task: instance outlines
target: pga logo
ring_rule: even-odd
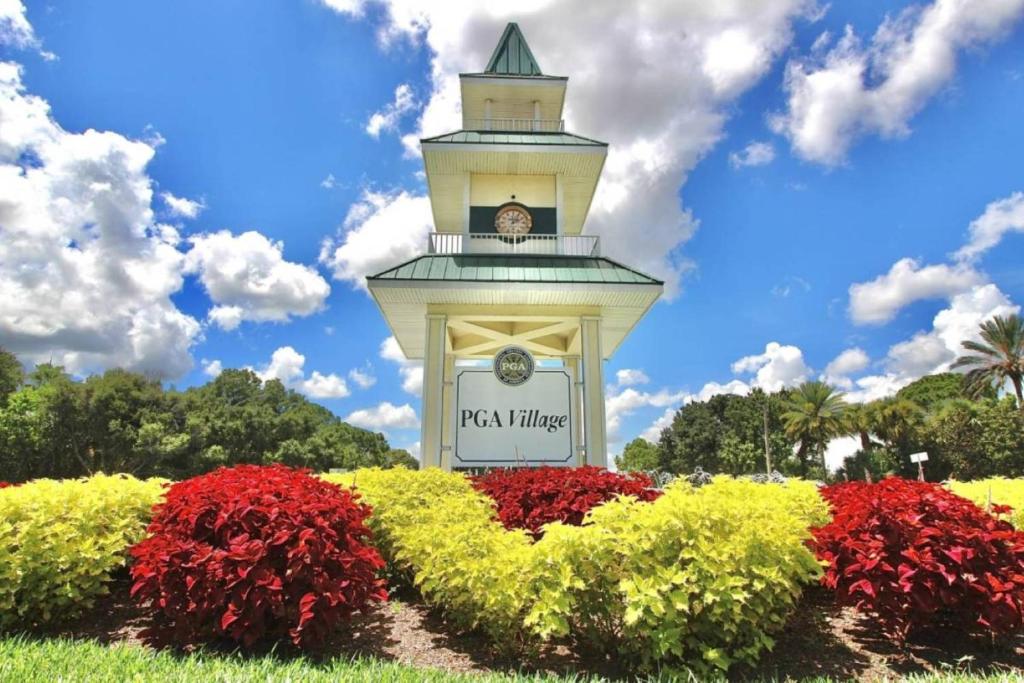
[[[501,383],[510,386],[519,386],[525,383],[533,375],[535,364],[532,355],[524,348],[517,346],[507,346],[495,355],[493,367],[494,374]]]

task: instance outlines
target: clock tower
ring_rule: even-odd
[[[664,283],[601,254],[599,238],[585,233],[585,223],[607,154],[608,144],[566,131],[562,115],[568,78],[544,74],[517,24],[508,23],[484,71],[460,74],[462,129],[420,141],[435,226],[423,255],[367,278],[367,285],[407,358],[424,360],[420,464],[448,469],[475,469],[494,466],[583,465],[607,466],[603,364],[661,295]],[[523,370],[514,384],[501,376],[509,368]]]

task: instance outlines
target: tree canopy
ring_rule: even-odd
[[[333,468],[351,469],[363,466],[419,466],[407,451],[391,448],[384,436],[346,424],[330,411],[287,388],[278,380],[263,381],[250,370],[226,370],[207,384],[182,391],[166,390],[160,383],[137,373],[113,369],[78,382],[64,373],[61,368],[45,364],[36,367],[0,405],[0,478],[16,482],[38,477],[73,478],[97,472],[125,472],[140,476],[188,477],[225,464],[278,462],[323,471]]]

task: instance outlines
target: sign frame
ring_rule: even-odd
[[[575,388],[575,379],[568,367],[552,368],[535,367],[531,379],[535,379],[540,375],[560,374],[566,378],[567,402],[567,411],[568,451],[565,458],[549,458],[542,460],[531,460],[526,457],[520,458],[511,457],[506,459],[490,457],[485,460],[467,460],[460,457],[458,450],[459,430],[458,426],[459,414],[459,398],[461,391],[461,378],[467,375],[485,374],[500,382],[491,368],[469,367],[456,369],[454,379],[452,407],[450,416],[451,436],[450,456],[452,469],[467,469],[493,467],[539,467],[543,466],[570,467],[577,465],[577,433],[576,424],[573,418],[573,392]],[[514,387],[504,386],[513,390],[524,387],[526,383]]]

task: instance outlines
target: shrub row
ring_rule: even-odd
[[[700,672],[720,671],[737,662],[753,662],[764,649],[772,647],[771,631],[782,624],[802,584],[819,577],[820,568],[807,548],[809,526],[824,523],[825,505],[811,484],[795,481],[782,486],[721,478],[697,490],[684,481],[671,484],[660,498],[647,504],[626,496],[593,509],[578,528],[556,522],[543,527],[544,536],[534,544],[526,531],[505,529],[495,518],[491,501],[474,489],[465,477],[434,470],[419,472],[360,470],[354,474],[327,477],[356,487],[376,510],[369,521],[388,560],[411,575],[427,602],[440,608],[458,625],[483,629],[500,646],[569,635],[644,668],[684,666]]]
[[[95,598],[105,593],[113,571],[125,565],[128,548],[143,536],[153,506],[164,492],[163,480],[141,481],[126,475],[108,476],[100,474],[87,479],[58,481],[38,480],[0,490],[0,628],[29,626],[74,617],[93,604]]]
[[[1013,510],[1009,513],[1003,513],[1003,517],[1009,519],[1017,529],[1024,530],[1024,479],[1009,479],[1001,477],[992,478],[967,482],[953,481],[948,485],[953,492],[970,500],[984,509],[989,509],[990,505],[1008,506]]]
[[[498,517],[507,529],[526,529],[535,537],[541,537],[541,526],[556,521],[575,526],[582,524],[584,517],[591,509],[620,495],[629,495],[645,501],[655,500],[661,493],[654,489],[650,478],[643,473],[623,474],[592,466],[574,468],[554,467],[499,469],[473,479],[473,486],[490,497],[495,503]]]
[[[180,645],[228,639],[248,647],[266,638],[290,640],[301,647],[320,645],[339,622],[374,601],[386,600],[386,591],[377,574],[384,564],[376,550],[368,545],[370,533],[364,523],[371,511],[347,490],[289,467],[245,465],[222,469],[172,485],[148,529],[149,536],[130,551],[134,558],[132,595],[151,610],[156,623],[148,634]]]
[[[941,625],[966,631],[977,630],[1004,633],[1021,629],[1024,610],[1024,535],[971,502],[936,484],[889,478],[877,483],[851,482],[825,487],[822,493],[832,507],[832,521],[814,531],[816,552],[827,565],[823,583],[834,590],[839,601],[874,615],[887,633],[900,642],[925,625]]]

